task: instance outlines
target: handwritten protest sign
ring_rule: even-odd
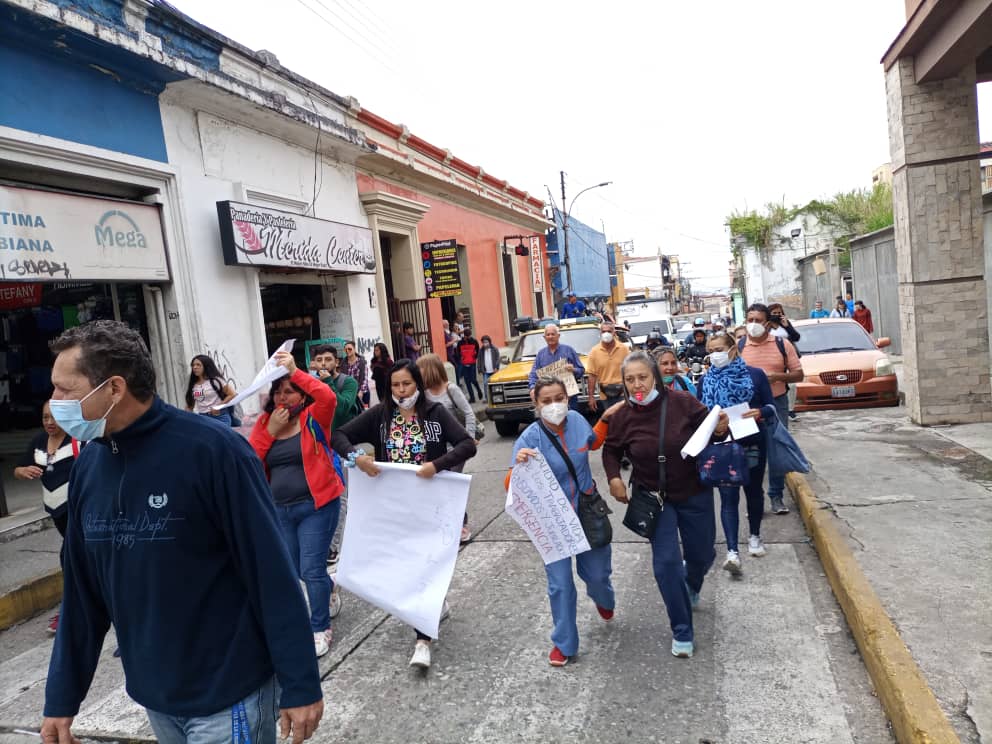
[[[579,388],[576,380],[574,374],[565,368],[570,364],[566,359],[561,359],[537,370],[537,377],[554,377],[560,379],[564,384],[567,397],[572,397],[579,394]]]
[[[444,470],[430,479],[417,477],[418,466],[381,463],[379,476],[371,477],[357,469],[349,470],[349,502],[336,578],[341,586],[433,638],[437,637],[442,605],[454,572],[463,517],[467,502],[471,476]]]
[[[544,458],[539,455],[523,463],[515,464],[512,471],[505,507],[506,513],[521,527],[531,540],[546,564],[587,551],[590,547],[576,513]]]

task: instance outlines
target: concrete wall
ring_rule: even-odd
[[[258,268],[227,266],[223,260],[215,202],[235,199],[302,214],[314,198],[314,152],[220,115],[188,105],[191,81],[169,85],[159,99],[170,164],[177,170],[187,228],[186,240],[183,245],[171,246],[173,251],[187,251],[195,305],[196,331],[189,352],[206,353],[219,360],[238,387],[246,386],[268,355],[260,296],[260,279],[278,282],[322,284],[334,304],[350,307],[351,335],[381,340],[382,330],[377,311],[369,307],[369,288],[374,289],[374,275],[319,277],[316,272],[265,276]],[[369,222],[360,205],[354,167],[322,158],[321,185],[312,211],[318,218],[365,226]],[[303,330],[287,329],[287,337],[302,335]],[[189,359],[178,359],[175,363],[185,370]]]
[[[872,313],[875,338],[889,337],[891,342],[890,352],[902,355],[901,321],[899,313],[897,262],[894,228],[890,227],[874,232],[851,241],[850,248],[855,300],[861,300]]]
[[[804,281],[800,261],[806,257],[833,245],[834,235],[820,224],[813,215],[799,214],[792,220],[776,229],[770,246],[759,250],[751,246],[744,246],[743,256],[746,299],[748,304],[756,302],[781,302],[788,315],[798,318],[807,316],[813,304],[807,302],[805,283],[815,288],[815,281],[810,284],[808,279]],[[828,306],[833,297],[840,293],[839,279],[828,282],[826,276],[821,276],[821,297]],[[795,239],[790,235],[795,229],[801,233]]]

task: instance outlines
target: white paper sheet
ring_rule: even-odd
[[[437,638],[442,605],[453,575],[471,479],[469,475],[444,471],[429,479],[416,477],[418,466],[378,463],[381,473],[373,478],[357,469],[349,469],[349,502],[336,578],[341,586],[433,638]]]
[[[742,403],[737,405],[722,409],[729,417],[730,432],[734,439],[741,439],[758,433],[759,429],[756,421],[752,418],[742,418],[743,414],[751,410],[748,403]]]
[[[238,392],[233,399],[224,404],[211,407],[214,411],[235,406],[255,393],[269,386],[273,381],[287,375],[285,367],[277,366],[274,353],[268,360],[249,385],[243,390]],[[292,351],[295,340],[291,339],[284,342],[275,353],[282,351]]]
[[[590,549],[579,519],[544,458],[539,455],[525,462],[514,464],[504,510],[521,527],[531,540],[546,564],[586,551]]]
[[[719,405],[715,405],[711,410],[707,416],[688,441],[681,451],[681,455],[684,459],[691,456],[695,457],[709,444],[718,422],[719,415],[722,409]]]

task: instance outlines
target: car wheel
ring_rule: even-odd
[[[495,422],[495,427],[499,435],[503,437],[515,437],[519,431],[519,423],[513,422]]]

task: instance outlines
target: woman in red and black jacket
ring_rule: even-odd
[[[344,488],[335,468],[329,446],[329,433],[337,402],[332,388],[296,367],[293,357],[289,352],[276,353],[277,364],[286,368],[290,374],[273,382],[265,411],[256,422],[249,441],[265,466],[283,538],[299,577],[306,585],[317,657],[327,653],[331,640],[330,599],[333,585],[326,569],[326,559],[339,516],[341,494]]]

